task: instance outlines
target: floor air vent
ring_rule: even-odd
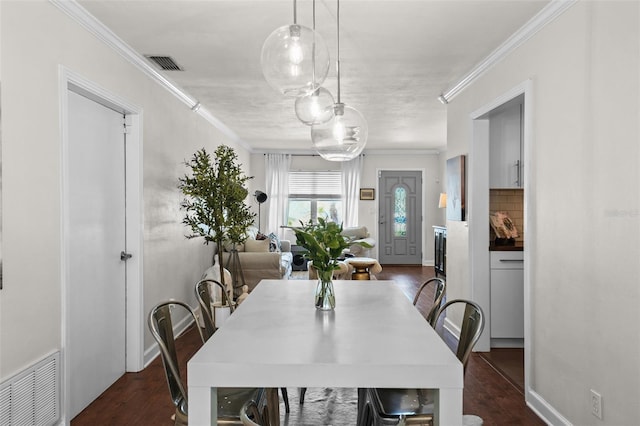
[[[0,384],[0,426],[47,426],[56,424],[60,419],[59,396],[59,379],[60,375],[59,366],[59,351]]]
[[[145,57],[156,64],[159,68],[163,70],[176,71],[181,71],[183,70],[171,57],[167,56],[145,55]]]

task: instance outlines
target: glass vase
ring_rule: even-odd
[[[320,310],[333,310],[335,307],[335,297],[333,284],[332,279],[332,270],[329,277],[323,277],[324,274],[318,273],[319,277],[316,289],[315,296],[315,307]]]

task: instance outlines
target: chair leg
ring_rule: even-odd
[[[176,410],[172,416],[171,415],[171,420],[174,421],[174,425],[177,426],[187,426],[188,424],[188,417],[178,409],[176,407]]]
[[[365,405],[362,410],[362,411],[359,415],[357,421],[357,426],[375,426],[374,420],[374,416],[372,415],[371,408],[370,404],[365,404]]]
[[[285,411],[286,413],[290,413],[290,408],[289,404],[287,388],[282,387],[281,390],[282,395],[285,406]]]
[[[301,406],[304,402],[304,399],[307,388],[306,387],[304,388],[300,388],[300,392],[299,403]]]
[[[358,396],[357,403],[357,425],[360,426],[364,424],[365,404],[366,403],[367,389],[365,388],[358,388],[357,391]]]

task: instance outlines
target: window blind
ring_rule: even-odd
[[[341,191],[342,173],[339,171],[300,171],[296,172],[289,172],[289,196],[292,198],[306,197],[317,198],[321,197],[330,198],[341,198]]]

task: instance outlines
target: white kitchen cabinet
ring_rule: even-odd
[[[524,264],[522,251],[491,251],[490,297],[491,305],[490,310],[491,314],[490,325],[492,346],[511,346],[518,345],[524,337],[524,281],[523,268]]]
[[[520,188],[524,187],[523,178],[523,110],[524,106],[523,97],[518,97],[491,112],[489,118],[490,156],[490,188]]]

